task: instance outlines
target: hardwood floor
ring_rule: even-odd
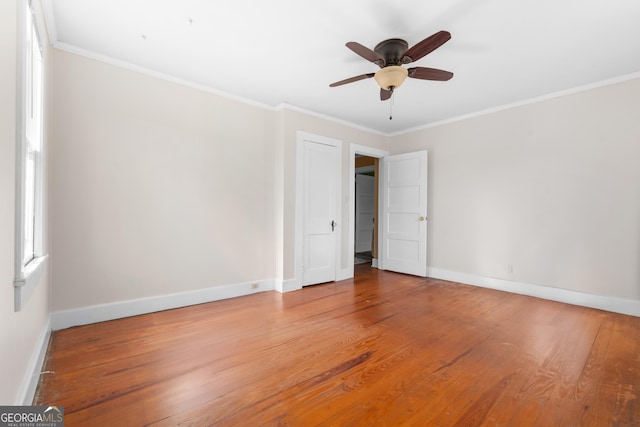
[[[270,292],[54,332],[44,370],[55,373],[43,375],[34,403],[64,405],[66,426],[199,426],[212,425],[237,426],[281,425],[300,426],[385,426],[407,425],[430,426],[640,426],[640,318],[632,317],[432,279],[424,279],[381,271],[358,265],[356,279],[312,287],[286,294]]]

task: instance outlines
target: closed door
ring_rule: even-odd
[[[305,140],[303,144],[303,270],[302,286],[336,281],[336,262],[338,226],[338,186],[340,153],[336,146]]]
[[[382,237],[382,269],[425,277],[427,272],[427,151],[421,151],[398,155],[388,156],[383,159],[383,168],[382,175],[383,195],[382,214],[383,218]]]

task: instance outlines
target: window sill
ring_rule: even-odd
[[[29,296],[41,280],[45,267],[48,255],[43,255],[32,260],[24,269],[20,277],[14,279],[14,309],[16,312],[21,310],[24,306]]]

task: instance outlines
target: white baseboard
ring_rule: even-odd
[[[289,292],[302,289],[302,286],[297,282],[295,278],[293,279],[284,280],[282,284],[282,291],[280,292],[286,293],[284,292]]]
[[[284,291],[284,283],[282,279],[274,279],[274,290],[278,292],[283,293]]]
[[[215,287],[181,293],[123,301],[55,312],[51,313],[51,329],[56,330],[82,325],[111,320],[176,308],[247,295],[259,292],[274,290],[275,283],[273,279],[269,279]],[[258,284],[257,288],[252,288],[253,284]]]
[[[337,273],[336,281],[340,281],[348,279],[354,277],[353,266],[350,267],[352,268],[348,268],[340,269]]]
[[[283,280],[280,288],[276,286],[276,290],[283,293],[294,291],[302,289],[303,287],[295,278],[291,278],[293,279]],[[347,268],[338,270],[337,269],[335,282],[349,279],[354,277],[353,268]]]
[[[33,351],[27,368],[26,373],[16,399],[15,405],[19,406],[26,405],[32,405],[35,394],[46,355],[51,334],[51,323],[48,319],[42,330]]]
[[[487,288],[536,297],[571,304],[640,317],[640,301],[585,293],[564,289],[535,285],[519,282],[474,275],[435,268],[429,268],[427,273],[429,277]]]

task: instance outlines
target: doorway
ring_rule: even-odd
[[[379,175],[375,169],[375,163],[381,166],[381,159],[389,155],[388,151],[356,144],[350,144],[349,171],[349,224],[348,262],[348,277],[354,277],[355,271],[354,267],[356,260],[356,173],[356,159],[373,159],[374,163],[373,178],[377,181],[377,175]],[[378,267],[378,260],[377,255],[381,234],[379,228],[379,221],[375,220],[374,227],[371,233],[375,232],[375,237],[372,235],[371,261],[370,262],[371,267]],[[379,206],[375,205],[373,219],[380,218]],[[380,188],[376,187],[374,190],[376,200],[379,196],[380,192]],[[370,160],[358,160],[358,166],[364,166],[359,163],[366,161],[370,162]]]
[[[379,187],[377,192],[379,200],[376,216],[377,245],[376,252],[377,257],[372,259],[372,267],[425,277],[427,272],[427,171],[428,161],[427,152],[423,151],[392,155],[386,151],[369,147],[351,144],[350,149],[349,244],[349,277],[354,277],[355,269],[355,183],[356,155],[374,157],[379,162]]]
[[[378,168],[379,162],[377,158],[357,154],[355,160],[355,226],[354,265],[367,264],[371,266],[375,258],[377,261],[377,239],[378,229],[377,225],[378,189]]]

